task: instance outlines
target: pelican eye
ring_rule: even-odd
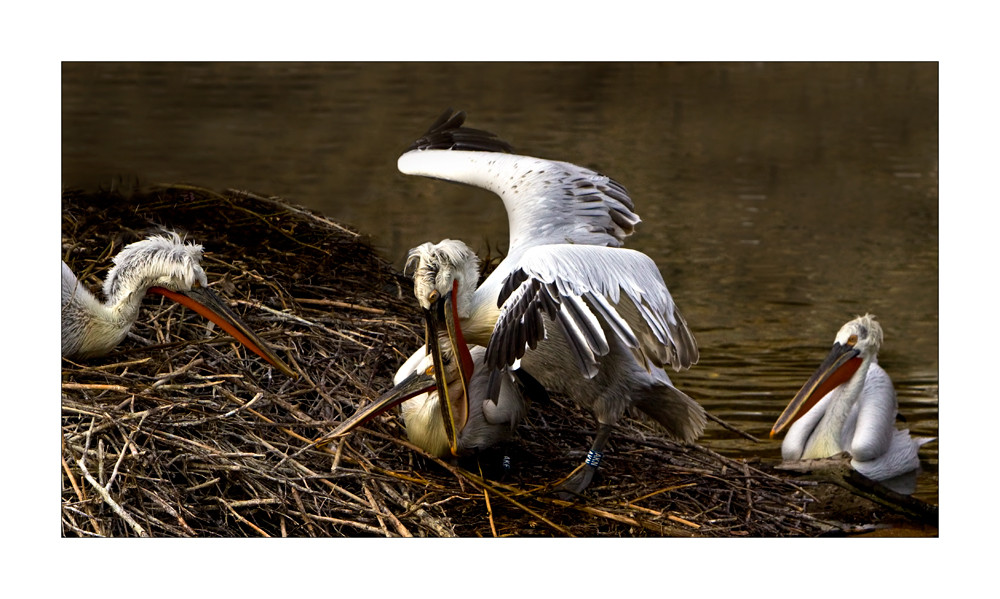
[[[858,336],[856,334],[852,334],[847,340],[846,344],[852,347],[855,346],[858,340]]]
[[[426,369],[425,374],[429,376],[433,376],[434,374],[434,366],[432,365]]]
[[[434,302],[438,300],[440,296],[440,294],[436,289],[431,291],[428,295],[428,301],[430,302]]]

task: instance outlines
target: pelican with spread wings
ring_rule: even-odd
[[[697,362],[699,354],[696,341],[674,302],[655,263],[645,254],[621,247],[640,220],[624,187],[606,176],[574,164],[514,154],[509,145],[492,134],[463,126],[465,114],[448,111],[398,161],[399,171],[481,187],[498,194],[506,207],[510,230],[508,255],[480,285],[475,253],[461,241],[445,240],[437,244],[426,243],[410,251],[408,266],[414,277],[414,292],[428,319],[428,345],[416,353],[434,356],[433,368],[417,369],[373,405],[341,425],[333,434],[342,435],[380,411],[405,399],[416,390],[430,388],[445,396],[439,404],[452,452],[456,454],[462,430],[468,421],[471,377],[485,369],[488,374],[486,396],[494,402],[512,371],[524,370],[547,390],[562,393],[594,413],[598,428],[585,462],[561,486],[570,493],[580,493],[591,483],[614,425],[632,407],[656,420],[670,437],[688,443],[699,437],[707,420],[703,408],[673,385],[664,368],[685,369]],[[478,361],[469,356],[468,344],[487,348]]]

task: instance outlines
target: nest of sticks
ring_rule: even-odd
[[[121,246],[166,227],[206,246],[203,264],[211,285],[300,375],[289,379],[194,313],[170,302],[149,298],[127,339],[107,357],[62,363],[62,535],[124,537],[387,536],[414,537],[539,536],[811,536],[872,530],[871,505],[860,523],[818,506],[820,485],[716,453],[705,446],[672,444],[641,420],[623,419],[610,441],[602,469],[579,502],[560,501],[550,490],[582,462],[593,435],[593,418],[562,396],[533,407],[510,443],[456,463],[433,458],[407,441],[397,414],[384,415],[344,439],[324,446],[316,442],[356,409],[389,388],[394,371],[423,341],[423,327],[409,281],[376,254],[362,234],[283,200],[232,190],[222,193],[186,186],[171,186],[134,193],[66,191],[62,200],[62,258],[95,292]]]

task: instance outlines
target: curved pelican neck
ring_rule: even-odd
[[[107,311],[106,319],[122,327],[129,328],[137,319],[143,300],[149,289],[154,286],[154,280],[150,278],[144,278],[132,286],[121,286],[117,287],[113,296],[107,298],[103,306]]]
[[[73,273],[65,262],[63,266],[62,295],[62,344],[63,354],[67,356],[86,357],[105,354],[123,340],[131,326],[137,319],[145,289],[140,292],[122,292],[102,303]]]

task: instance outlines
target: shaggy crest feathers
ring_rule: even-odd
[[[853,346],[864,354],[876,355],[880,349],[883,341],[883,332],[881,326],[874,315],[867,313],[863,316],[859,316],[845,324],[838,332],[834,342],[846,344],[852,335],[856,335],[857,339]]]
[[[104,289],[105,296],[110,300],[124,291],[144,291],[151,286],[160,286],[174,291],[191,289],[196,284],[207,286],[207,278],[200,264],[203,254],[203,246],[195,243],[184,243],[179,234],[170,232],[163,235],[155,235],[128,245],[113,259],[114,265],[105,278]]]
[[[430,295],[435,290],[442,296],[452,291],[452,281],[457,280],[459,284],[458,290],[459,298],[455,298],[461,316],[468,316],[461,312],[468,307],[471,294],[475,291],[479,276],[479,258],[464,242],[446,239],[437,244],[425,243],[410,250],[403,273],[414,278],[414,294],[424,309],[429,309],[431,304]]]

